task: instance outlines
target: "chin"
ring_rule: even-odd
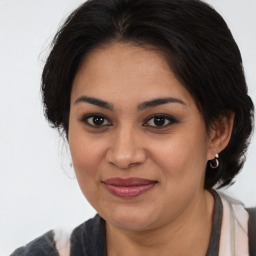
[[[154,222],[153,220],[154,218],[150,212],[145,209],[126,209],[122,210],[114,209],[116,210],[112,210],[109,214],[106,213],[101,215],[99,212],[99,214],[104,218],[106,222],[116,227],[117,228],[132,231],[142,231],[148,229],[152,226]]]

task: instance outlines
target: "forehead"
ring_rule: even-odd
[[[181,84],[175,76],[161,52],[149,47],[140,47],[129,44],[119,44],[108,45],[94,50],[89,53],[83,61],[73,83],[72,93],[71,97],[73,99],[82,95],[102,97],[107,100],[132,98],[134,100],[147,100],[148,98],[163,97],[178,97],[190,104],[193,100],[189,93]]]

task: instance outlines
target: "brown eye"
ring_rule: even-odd
[[[144,126],[156,127],[157,128],[165,127],[177,122],[175,119],[168,115],[155,115],[151,117],[145,122]]]
[[[157,126],[164,126],[166,123],[166,118],[164,117],[157,117],[153,119],[154,125]]]
[[[96,116],[91,118],[92,120],[89,119],[88,118],[88,123],[89,121],[90,120],[91,122],[91,124],[98,126],[103,125],[105,120],[103,117],[99,116]]]
[[[90,125],[91,126],[97,127],[108,126],[112,124],[102,115],[100,115],[94,114],[96,115],[91,114],[89,115],[87,115],[82,118],[81,121],[86,123]]]

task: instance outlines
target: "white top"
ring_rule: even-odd
[[[248,213],[245,209],[243,204],[241,202],[220,193],[221,198],[223,206],[223,215],[221,231],[220,244],[219,256],[249,256],[248,228],[248,223],[249,217]]]

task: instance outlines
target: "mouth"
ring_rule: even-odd
[[[158,182],[159,181],[137,178],[130,178],[126,179],[120,178],[109,178],[111,179],[104,180],[103,183],[106,187],[110,193],[120,198],[134,198],[139,196],[147,192],[153,188]]]

